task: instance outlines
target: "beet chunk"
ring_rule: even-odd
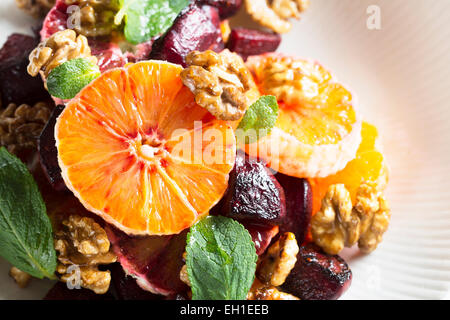
[[[97,294],[90,290],[82,288],[80,289],[69,289],[65,283],[61,282],[57,282],[48,292],[44,298],[44,300],[98,300],[115,300],[113,295],[109,291],[106,293],[101,295]]]
[[[284,190],[286,202],[286,218],[284,223],[280,227],[280,233],[289,232],[293,232],[299,245],[303,243],[308,233],[312,212],[312,194],[311,187],[307,179],[301,179],[278,173],[276,178],[283,188]]]
[[[59,166],[57,155],[56,140],[55,141],[54,131],[57,119],[64,109],[66,107],[63,105],[56,106],[51,115],[49,120],[43,130],[38,140],[38,149],[40,157],[41,166],[47,177],[50,183],[55,190],[62,191],[67,190],[66,186],[61,174],[61,170]]]
[[[283,189],[266,165],[248,156],[243,151],[238,151],[234,168],[230,174],[228,191],[223,200],[222,215],[241,221],[251,222],[255,224],[268,225],[277,225],[282,223],[286,215],[285,195]]]
[[[311,244],[301,247],[297,257],[297,262],[282,286],[282,290],[286,292],[294,295],[304,300],[326,300],[337,299],[347,290],[351,283],[352,277],[352,273],[346,262],[339,255],[330,255],[323,253],[317,245]]]
[[[185,66],[185,58],[188,53],[194,50],[204,51],[209,49],[217,51],[221,51],[224,47],[220,27],[220,21],[217,9],[209,6],[205,6],[201,8],[192,3],[179,15],[172,26],[167,33],[156,41],[153,45],[152,51],[150,55],[151,59],[164,60]]]
[[[245,223],[244,222],[244,226],[249,232],[255,245],[257,255],[263,254],[271,242],[274,237],[278,234],[279,228],[278,226],[262,226],[257,224]]]
[[[219,15],[221,19],[225,19],[230,17],[236,14],[239,10],[242,4],[242,0],[201,0],[197,3],[213,6],[219,10]]]
[[[27,72],[27,67],[29,62],[28,57],[30,53],[38,44],[38,40],[30,36],[19,34],[14,34],[9,36],[6,42],[0,51],[0,93],[2,106],[5,107],[10,103],[20,104],[25,103],[31,105],[35,104],[36,102],[49,100],[50,96],[46,90],[40,77],[31,77]]]
[[[277,49],[281,42],[281,36],[278,34],[267,32],[249,29],[241,28],[236,28],[231,31],[229,39],[226,46],[230,51],[235,52],[241,56],[245,60],[250,56],[254,55],[258,55],[269,52],[273,52]]]

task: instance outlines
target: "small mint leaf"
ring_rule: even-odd
[[[120,24],[124,20],[125,22],[124,33],[127,40],[133,44],[138,44],[149,40],[154,37],[164,33],[171,27],[175,19],[182,10],[189,4],[189,0],[121,0],[120,3],[121,8],[115,17],[115,24]]]
[[[273,96],[267,95],[261,97],[249,107],[241,121],[236,131],[236,135],[239,142],[246,144],[252,143],[269,134],[276,123],[278,116],[278,104],[276,98]]]
[[[189,279],[191,283],[193,300],[244,300],[254,281],[257,257],[254,243],[248,231],[238,222],[232,219],[221,216],[208,216],[192,226],[188,234],[186,250],[187,254],[186,261]]]
[[[98,66],[87,59],[83,58],[76,58],[78,59],[73,59],[66,62],[53,69],[50,73],[47,79],[47,87],[50,94],[55,97],[62,99],[72,99],[87,85],[101,74]]]
[[[25,165],[17,158],[9,153],[3,146],[0,150],[0,255],[21,270],[37,278],[55,278],[54,274],[56,267],[56,254],[53,243],[53,235],[51,223],[46,213],[46,207],[36,184],[32,176]]]

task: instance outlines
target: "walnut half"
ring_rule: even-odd
[[[61,229],[55,233],[55,248],[58,252],[58,262],[57,272],[61,274],[61,280],[66,282],[71,280],[73,276],[73,271],[68,268],[73,265],[79,268],[80,284],[81,286],[92,290],[98,294],[106,293],[109,287],[111,276],[109,271],[99,271],[97,266],[107,264],[114,263],[117,259],[110,249],[110,243],[107,237],[105,230],[91,218],[87,217],[82,217],[72,214],[69,218],[63,221]]]
[[[243,61],[237,54],[233,53],[226,49],[219,54],[209,50],[204,52],[194,51],[188,54],[186,58],[187,68],[182,71],[181,78],[185,86],[187,86],[194,95],[197,104],[205,108],[218,119],[223,120],[238,120],[244,115],[249,103],[246,93],[252,85],[252,78]]]
[[[298,300],[300,299],[290,294],[279,291],[276,287],[269,285],[261,283],[257,278],[253,284],[247,296],[247,300]]]
[[[313,216],[311,223],[311,230],[313,241],[329,254],[337,254],[345,247],[350,247],[357,243],[362,252],[372,252],[382,240],[382,236],[388,227],[390,219],[390,212],[386,201],[375,184],[365,183],[358,188],[355,206],[352,206],[350,194],[343,184],[331,185],[322,201],[321,209]]]

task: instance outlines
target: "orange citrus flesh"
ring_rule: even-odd
[[[274,169],[288,175],[299,177],[324,177],[343,169],[348,162],[354,158],[361,139],[361,122],[355,110],[352,93],[335,80],[327,70],[317,63],[276,54],[267,54],[260,56],[253,56],[248,59],[247,64],[262,94],[275,94],[279,103],[279,116],[271,134],[260,140],[254,145],[245,146],[246,151],[252,155],[262,157]],[[279,65],[289,65],[288,70],[284,76],[281,72],[275,76],[271,73]],[[280,92],[280,83],[274,82],[274,78],[284,80],[285,90]]]
[[[388,176],[388,171],[384,159],[383,154],[378,150],[376,145],[378,134],[376,127],[363,121],[362,130],[362,141],[357,152],[355,159],[349,162],[345,168],[334,175],[324,178],[310,179],[313,196],[313,213],[317,212],[320,208],[322,199],[325,195],[329,186],[333,184],[344,184],[349,191],[352,198],[352,203],[355,203],[356,193],[359,186],[364,182],[375,182],[381,190],[386,187]]]
[[[107,71],[82,90],[67,106],[57,121],[55,132],[59,161],[64,179],[68,187],[87,209],[99,215],[109,223],[130,234],[143,235],[175,234],[192,225],[221,199],[228,185],[228,175],[234,164],[236,148],[233,129],[225,123],[217,121],[203,108],[197,105],[192,94],[182,83],[180,78],[181,66],[159,61],[146,61]]]

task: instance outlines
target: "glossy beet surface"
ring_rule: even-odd
[[[188,53],[194,50],[204,51],[210,49],[217,51],[223,50],[224,46],[220,29],[220,21],[217,9],[209,6],[205,6],[201,8],[191,3],[177,18],[168,32],[154,43],[151,55],[151,59],[163,60],[185,66],[185,58]]]
[[[137,284],[143,289],[156,294],[169,295],[173,295],[184,292],[189,288],[180,280],[179,273],[183,264],[182,255],[185,251],[187,230],[180,234],[171,236],[158,236],[136,237],[129,236],[111,226],[107,226],[106,230],[114,252],[118,256],[118,260],[127,274],[131,275],[137,280]]]
[[[263,163],[249,157],[240,150],[237,155],[235,165],[229,177],[229,186],[226,194],[223,200],[222,214],[229,217],[240,221],[244,221],[265,226],[270,225],[277,225],[282,223],[286,215],[285,195],[283,189],[268,168]]]
[[[257,255],[262,255],[270,244],[273,238],[278,234],[279,230],[279,226],[264,226],[256,224],[244,223],[244,226],[249,232],[255,245]]]
[[[38,140],[38,147],[40,158],[41,166],[53,188],[59,191],[67,190],[67,189],[61,174],[61,170],[58,163],[56,143],[54,132],[56,120],[64,109],[64,104],[56,106],[51,115]]]
[[[226,46],[231,51],[238,53],[244,60],[248,57],[254,55],[259,55],[264,53],[276,51],[281,42],[281,36],[278,34],[256,30],[241,28],[236,28],[231,31],[229,39]]]
[[[30,36],[19,34],[11,34],[0,51],[0,96],[3,109],[10,103],[14,103],[19,104],[26,103],[31,105],[37,102],[50,99],[50,97],[45,89],[42,81],[40,77],[31,77],[27,72],[27,68],[29,61],[28,57],[30,53],[38,44],[38,39]]]
[[[311,187],[308,181],[309,180],[292,177],[278,173],[276,178],[284,190],[286,202],[286,218],[284,222],[280,227],[280,233],[291,232],[295,234],[297,242],[300,244],[304,242],[309,230],[312,211],[312,194]]]
[[[352,273],[346,262],[339,255],[329,255],[324,253],[315,245],[311,244],[301,247],[297,257],[297,261],[295,266],[282,286],[282,290],[292,294],[304,300],[326,300],[337,299],[349,288],[352,278]]]
[[[242,0],[198,0],[200,1],[196,1],[200,4],[206,4],[214,7],[218,9],[219,10],[219,14],[221,19],[225,19],[230,17],[236,14],[240,8],[242,4]]]

